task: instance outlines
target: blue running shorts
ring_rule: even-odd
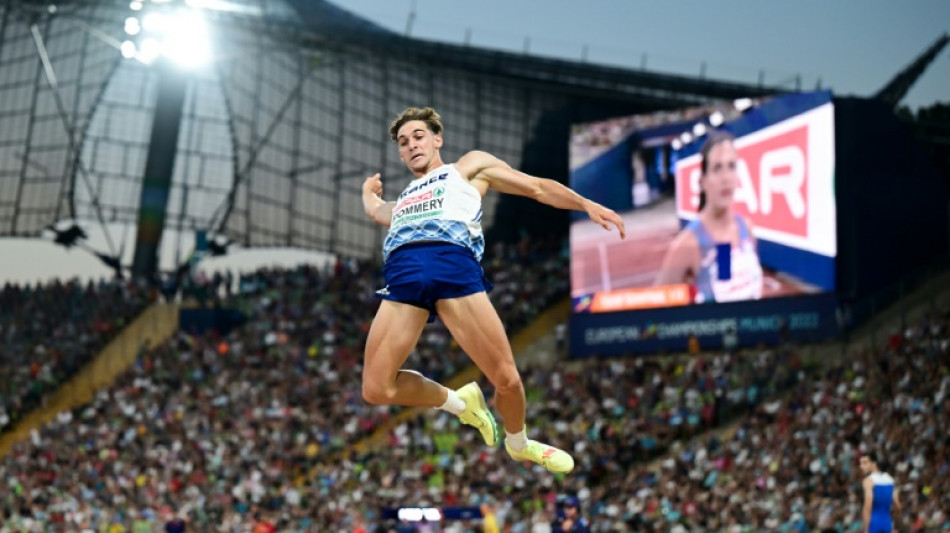
[[[457,298],[484,291],[489,293],[494,286],[486,277],[482,268],[472,251],[462,246],[445,242],[427,241],[402,245],[391,252],[384,265],[383,270],[386,286],[374,293],[378,298],[405,303],[428,310],[430,314],[428,322],[433,322],[436,316],[435,303],[441,299]]]

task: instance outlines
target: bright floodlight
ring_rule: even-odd
[[[142,26],[146,32],[166,33],[168,26],[168,18],[165,14],[159,13],[149,13],[142,19]]]
[[[718,127],[723,124],[724,120],[724,116],[721,112],[717,110],[710,115],[709,120],[710,124],[714,127]]]
[[[143,37],[136,58],[143,63],[150,64],[160,56],[164,56],[182,68],[194,68],[206,63],[211,59],[211,51],[207,28],[201,11],[197,9],[182,9],[175,11],[165,10],[146,14],[140,21],[135,17],[129,17],[126,21],[126,32],[133,36],[141,31]]]
[[[134,58],[137,52],[135,44],[131,41],[125,41],[120,45],[120,50],[123,57],[128,58]]]
[[[211,53],[206,24],[200,11],[191,9],[178,12],[166,18],[166,30],[164,34],[162,44],[162,53],[177,64],[185,68],[193,68],[210,61]]]
[[[138,19],[134,17],[128,17],[125,22],[125,32],[130,35],[137,35],[141,31],[141,27]]]
[[[742,98],[734,100],[735,109],[741,112],[751,107],[752,105],[752,100],[749,98]]]
[[[143,8],[143,4],[140,0],[135,0],[130,3],[130,9],[134,11],[138,11],[142,9]]]
[[[143,40],[141,44],[141,49],[139,53],[136,57],[143,63],[148,64],[152,63],[161,53],[161,44],[157,39],[149,37]]]
[[[687,131],[688,132],[683,132],[680,137],[680,140],[684,143],[682,144],[687,144],[691,142],[692,140],[692,135]]]
[[[678,138],[672,140],[671,145],[673,149],[674,150],[678,150],[683,146]]]
[[[693,130],[693,134],[697,137],[699,137],[706,133],[706,128],[705,124],[701,123],[698,123],[694,125]]]

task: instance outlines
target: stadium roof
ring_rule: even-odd
[[[384,55],[390,55],[397,51],[401,57],[415,57],[450,67],[491,76],[502,76],[525,81],[560,86],[563,90],[598,91],[611,98],[635,98],[654,97],[684,102],[761,96],[789,90],[774,86],[761,86],[601,65],[446,43],[421,40],[400,35],[354,15],[325,0],[287,0],[297,11],[304,25],[316,33],[340,42],[369,48]]]
[[[765,96],[790,89],[676,75],[409,38],[370,22],[327,0],[188,0],[187,4],[202,6],[218,40],[220,58],[211,70],[195,76],[186,103],[165,227],[184,232],[205,229],[226,235],[248,246],[289,246],[348,254],[367,254],[378,247],[379,231],[358,215],[359,177],[372,168],[404,172],[383,130],[394,111],[431,94],[432,73],[451,73],[454,101],[436,94],[467,135],[462,142],[499,150],[515,165],[540,119],[552,106],[589,99],[644,109],[663,109],[732,98]],[[146,66],[122,59],[117,49],[126,38],[122,23],[130,14],[130,0],[64,0],[54,5],[33,0],[14,0],[0,4],[0,235],[35,237],[56,221],[73,219],[100,226],[137,223],[144,163],[155,104],[155,74]],[[490,205],[486,205],[486,224],[491,222]],[[109,254],[119,254],[118,246],[110,245]]]

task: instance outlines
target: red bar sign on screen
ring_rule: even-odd
[[[750,220],[756,227],[798,237],[808,238],[809,161],[808,144],[809,125],[805,124],[785,132],[759,139],[755,142],[743,145],[737,141],[737,172],[739,183],[734,195],[733,209]],[[676,169],[677,190],[685,192],[677,195],[677,207],[680,212],[697,213],[701,172],[698,157]]]

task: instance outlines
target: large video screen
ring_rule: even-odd
[[[572,126],[570,152],[571,186],[579,193],[617,211],[625,221],[628,237],[624,240],[591,222],[584,213],[576,213],[571,226],[571,289],[575,313],[599,313],[744,301],[834,291],[836,242],[834,116],[830,92],[816,92],[755,99],[744,98],[680,110],[624,117]]]

